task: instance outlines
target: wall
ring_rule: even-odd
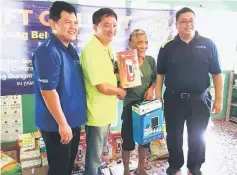
[[[181,6],[179,5],[194,7],[199,7],[201,4],[204,8],[217,9],[221,9],[225,10],[236,11],[237,13],[237,2],[227,2],[221,1],[213,3],[212,2],[198,1],[193,2],[181,1],[163,1],[154,0],[148,2],[162,3],[170,5],[171,9],[172,7]],[[24,127],[23,131],[24,133],[33,132],[37,130],[37,129],[34,124],[34,95],[24,95],[22,96],[23,110],[23,123]],[[226,109],[227,105],[227,99],[229,80],[229,75],[230,71],[225,71],[224,73],[226,78],[225,79],[224,91],[223,110],[221,114],[217,116],[213,116],[214,118],[221,119],[225,118]],[[121,116],[122,103],[120,100],[118,107],[118,115]],[[67,0],[67,2],[76,3],[80,3],[85,1]],[[129,7],[131,2],[131,1],[126,1],[126,6]],[[94,1],[88,0],[85,2],[96,2]],[[132,1],[134,2],[140,2],[138,1]]]

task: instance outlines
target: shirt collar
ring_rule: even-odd
[[[50,39],[54,40],[60,47],[68,51],[72,50],[73,46],[69,43],[68,47],[65,46],[52,32],[50,35]]]
[[[95,41],[95,42],[101,49],[106,51],[106,48],[95,35],[92,35],[92,40]],[[112,54],[112,49],[110,45],[110,43],[107,47],[110,53],[111,52]]]

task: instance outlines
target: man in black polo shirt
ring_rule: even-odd
[[[162,92],[163,78],[165,81],[166,89],[164,95],[164,112],[167,129],[167,143],[170,156],[169,159],[169,167],[166,172],[170,175],[175,175],[180,169],[184,165],[183,147],[183,134],[184,124],[186,120],[188,135],[188,146],[189,146],[187,167],[192,175],[200,175],[202,174],[200,170],[201,166],[205,161],[205,143],[203,139],[203,136],[206,130],[210,116],[211,106],[211,96],[207,89],[210,85],[209,72],[212,76],[215,88],[215,100],[212,109],[213,113],[218,114],[221,112],[222,104],[222,79],[217,50],[216,46],[210,39],[200,36],[194,27],[195,21],[195,14],[191,9],[184,7],[176,13],[176,26],[178,31],[178,35],[175,38],[168,41],[162,46],[159,52],[157,63],[157,79],[156,94],[158,99],[162,99]]]

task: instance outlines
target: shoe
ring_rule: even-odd
[[[176,169],[169,167],[166,169],[166,173],[169,175],[176,175],[176,172],[177,174],[180,170],[181,169]]]
[[[194,170],[189,170],[189,172],[193,175],[202,175],[202,173],[200,169],[192,169]]]

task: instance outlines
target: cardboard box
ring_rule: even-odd
[[[25,150],[23,146],[23,149],[21,146],[20,151],[20,160],[21,162],[25,160],[28,160],[37,159],[41,157],[40,150],[40,146],[38,140],[35,144],[35,148],[31,149]]]
[[[26,160],[21,162],[21,168],[24,169],[31,169],[37,167],[41,167],[42,162],[41,158],[37,158],[39,159],[30,160]]]
[[[24,170],[22,171],[22,175],[47,175],[48,171],[48,166],[44,166],[42,167],[34,168],[26,170]]]
[[[84,175],[84,173],[85,169],[83,165],[78,165],[74,166],[74,167],[72,171],[72,175]]]
[[[40,145],[40,153],[46,152],[46,146],[44,141],[42,137],[39,139]]]
[[[42,153],[41,154],[42,166],[47,166],[48,164],[47,154],[48,153],[44,152]]]
[[[117,55],[117,60],[118,64],[119,74],[120,83],[121,87],[125,88],[129,88],[136,87],[141,85],[141,72],[139,66],[137,54],[137,51],[135,50],[131,50],[127,51],[119,52],[115,55]]]
[[[151,141],[150,148],[150,154],[151,152],[150,160],[152,161],[160,159],[168,158],[169,156],[168,150],[165,138],[160,138],[162,139],[158,139],[152,142]]]
[[[122,148],[122,141],[121,132],[119,131],[113,131],[112,133],[111,131],[112,139],[112,149],[113,155],[112,153],[112,158],[115,159],[121,158]]]
[[[21,148],[22,151],[30,150],[35,148],[35,138],[33,133],[28,133],[26,134],[20,134],[19,137],[19,141],[18,143]]]
[[[133,128],[133,130],[134,140],[139,144],[143,145],[162,137],[163,135],[162,131],[163,119],[163,115],[162,104],[159,100],[155,100],[151,102],[143,102],[132,107]]]
[[[78,148],[78,150],[75,161],[76,164],[83,164],[85,163],[86,151],[87,146],[86,143],[86,138],[84,134],[81,134],[80,140]]]
[[[103,151],[102,158],[103,161],[109,163],[110,161],[113,157],[113,147],[112,149],[113,145],[112,146],[113,142],[113,135],[110,133],[108,137],[108,143],[105,147]]]

